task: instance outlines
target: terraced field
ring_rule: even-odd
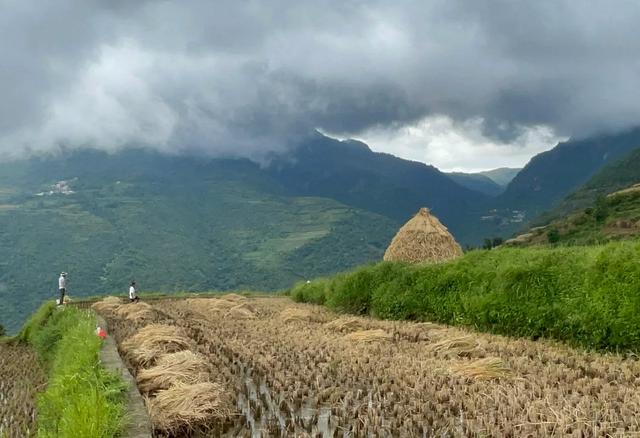
[[[27,437],[34,434],[36,417],[35,400],[37,392],[42,390],[45,382],[45,375],[39,364],[34,352],[26,346],[12,345],[0,342],[0,437],[15,438]]]
[[[121,305],[112,300],[95,306],[107,319],[125,357],[142,387],[158,436],[316,436],[320,437],[373,436],[640,436],[640,363],[635,359],[589,353],[547,342],[510,339],[426,323],[391,322],[335,315],[319,307],[297,304],[286,298],[250,298],[232,295],[217,299],[165,300],[149,304]]]

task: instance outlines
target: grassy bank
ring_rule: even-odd
[[[58,310],[51,302],[42,306],[25,325],[17,339],[33,346],[48,370],[48,383],[45,391],[38,397],[38,437],[114,437],[119,431],[122,424],[125,403],[123,383],[119,378],[105,371],[99,364],[98,357],[101,342],[95,333],[96,321],[93,313],[70,307]]]
[[[296,301],[323,304],[334,310],[391,319],[425,320],[472,327],[478,330],[514,336],[552,338],[589,348],[614,351],[640,350],[640,240],[589,247],[504,249],[472,252],[453,262],[429,266],[413,266],[385,263],[363,267],[355,271],[294,286],[289,292]]]

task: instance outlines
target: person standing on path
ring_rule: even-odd
[[[60,275],[59,280],[59,295],[60,297],[58,301],[58,305],[63,305],[66,292],[66,281],[67,273],[63,271]]]
[[[132,280],[130,284],[129,291],[129,298],[131,303],[140,301],[139,300],[136,290],[136,284],[134,280]]]

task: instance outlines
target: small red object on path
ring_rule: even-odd
[[[96,332],[97,336],[104,340],[105,339],[107,335],[105,330],[101,327],[98,327],[96,330]]]

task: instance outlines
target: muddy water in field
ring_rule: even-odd
[[[239,370],[244,377],[244,389],[237,396],[237,407],[244,419],[246,427],[250,429],[252,438],[260,438],[264,436],[287,436],[291,434],[298,436],[305,433],[313,436],[329,438],[335,436],[341,436],[331,418],[331,408],[327,406],[318,406],[311,400],[306,400],[302,406],[296,406],[284,400],[278,401],[271,392],[264,380],[257,382],[254,378],[250,369],[240,366]]]
[[[34,351],[23,345],[11,345],[0,341],[0,437],[19,438],[32,435],[36,429],[36,419],[37,415],[36,406],[37,393],[45,388],[46,374],[42,368]]]

